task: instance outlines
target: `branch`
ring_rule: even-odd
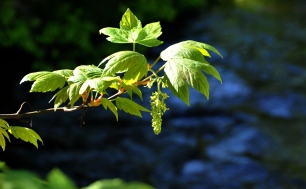
[[[20,113],[25,103],[27,103],[28,102],[24,102],[21,106],[17,113],[11,114],[0,114],[0,118],[3,119],[19,119],[27,117],[32,117],[38,115],[50,113],[59,112],[71,112],[82,109],[86,109],[95,107],[99,107],[97,106],[88,106],[87,104],[83,104],[78,106],[75,106],[71,108],[68,108],[68,105],[64,107],[58,108],[54,112],[54,108],[50,108],[48,109],[35,111],[23,113]],[[120,92],[121,91],[117,91],[119,92],[109,97],[108,100],[112,100],[124,93],[124,91]],[[165,66],[167,64],[165,64],[154,73],[156,73],[160,72]],[[147,80],[153,76],[154,74],[151,75],[141,81],[142,82],[146,81]],[[159,58],[155,61],[157,62],[159,59]],[[154,64],[155,63],[151,64],[154,65]]]
[[[11,114],[0,114],[0,118],[3,119],[19,119],[27,117],[32,117],[38,115],[50,113],[59,112],[71,112],[82,109],[87,109],[97,107],[99,106],[88,106],[87,104],[83,104],[78,106],[73,106],[72,108],[68,108],[67,106],[55,109],[57,110],[55,111],[54,112],[54,108],[52,108],[41,110],[29,112],[24,113],[20,113],[25,103],[27,103],[28,102],[24,102],[21,106],[17,113]],[[123,94],[119,92],[115,94],[108,98],[108,100],[111,100],[116,98],[120,95]]]

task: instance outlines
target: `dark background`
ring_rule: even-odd
[[[190,108],[167,90],[163,90],[171,96],[165,101],[170,109],[164,115],[161,135],[154,135],[151,125],[151,116],[144,112],[142,118],[120,112],[118,123],[111,111],[105,111],[102,107],[85,111],[85,125],[80,126],[81,111],[70,113],[54,113],[33,117],[33,129],[42,137],[44,144],[37,149],[31,144],[13,139],[7,145],[5,152],[0,152],[0,159],[13,168],[31,170],[43,177],[54,167],[58,167],[75,181],[81,187],[100,179],[121,178],[127,181],[141,181],[161,189],[260,188],[306,188],[306,139],[305,115],[306,111],[305,84],[306,78],[305,62],[306,54],[306,2],[301,0],[218,0],[214,1],[202,0],[174,0],[152,1],[147,0],[103,1],[70,1],[2,0],[0,4],[0,23],[1,101],[0,114],[15,113],[24,101],[29,102],[34,110],[38,110],[52,107],[53,103],[48,104],[54,93],[29,93],[31,82],[19,85],[20,80],[28,73],[36,71],[64,69],[74,69],[77,65],[99,64],[102,59],[118,50],[131,50],[131,45],[113,44],[105,40],[106,36],[98,34],[99,29],[106,27],[118,27],[123,13],[129,8],[144,24],[160,20],[163,34],[159,39],[165,42],[161,46],[153,48],[144,48],[137,44],[136,50],[147,55],[147,59],[152,64],[162,50],[175,43],[190,39],[206,43],[215,46],[225,58],[222,59],[213,53],[209,61],[219,72],[223,81],[222,85],[214,78],[207,76],[210,83],[210,101],[195,90],[190,89]],[[149,96],[155,89],[144,89],[144,102],[134,95],[135,100],[149,109]],[[30,127],[29,124],[15,120],[7,120],[10,125]],[[163,65],[161,60],[154,68]],[[25,107],[23,111],[30,111],[30,107]]]

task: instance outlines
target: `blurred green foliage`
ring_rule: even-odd
[[[106,42],[105,38],[100,36],[98,32],[100,28],[108,26],[114,27],[118,27],[117,20],[120,20],[120,15],[129,7],[135,12],[144,23],[155,21],[160,21],[171,22],[178,16],[180,12],[196,8],[198,9],[206,4],[207,0],[185,0],[179,1],[171,0],[155,1],[145,0],[107,1],[100,1],[96,0],[88,2],[86,1],[75,1],[69,0],[64,2],[59,0],[49,1],[44,1],[26,0],[22,1],[8,0],[2,0],[0,3],[0,29],[0,49],[4,56],[3,60],[9,60],[20,65],[27,66],[31,66],[31,71],[37,71],[44,70],[48,71],[56,69],[71,69],[81,64],[97,64],[106,56],[120,50],[125,50],[131,46],[126,45],[120,47]],[[13,56],[22,56],[26,59],[21,62],[16,62]]]
[[[79,189],[70,178],[57,168],[55,168],[49,173],[48,173],[46,181],[42,180],[39,176],[31,172],[23,170],[13,170],[7,167],[5,163],[0,161],[0,188],[3,189]],[[146,184],[138,182],[132,182],[128,183],[123,181],[120,179],[111,179],[107,180],[101,180],[97,181],[86,187],[81,188],[84,189],[154,189],[154,188]]]

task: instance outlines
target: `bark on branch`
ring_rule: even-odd
[[[71,108],[66,107],[68,106],[57,108],[55,112],[54,109],[55,108],[52,108],[41,110],[29,112],[24,113],[20,113],[25,103],[27,103],[28,102],[24,102],[21,106],[17,113],[11,114],[0,114],[0,118],[3,119],[19,119],[27,117],[32,117],[38,115],[50,113],[61,112],[71,112],[82,109],[87,109],[97,107],[99,106],[88,106],[87,104],[83,104],[78,106],[74,106]],[[123,94],[119,92],[108,98],[108,100],[111,100],[116,98],[120,95]]]

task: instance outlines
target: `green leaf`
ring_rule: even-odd
[[[106,38],[106,39],[111,42],[116,43],[132,43],[129,40],[129,32],[127,32],[127,31],[116,28],[107,27],[105,28],[100,29],[100,34],[103,33],[104,35],[108,35],[110,37]]]
[[[141,25],[140,19],[139,21],[138,18],[131,12],[129,8],[127,10],[122,17],[122,20],[120,22],[120,29],[126,30],[130,30],[134,28],[135,27],[141,27],[139,28],[143,27]]]
[[[223,57],[217,49],[210,45],[204,43],[198,42],[191,40],[187,40],[189,41],[180,42],[183,44],[189,45],[195,47],[196,47],[200,49],[205,49],[210,50],[214,52],[223,58]],[[203,54],[203,55],[207,56],[204,54]]]
[[[127,98],[116,97],[116,103],[117,107],[121,110],[123,110],[127,113],[141,117],[143,117],[142,116],[140,112],[141,111],[151,112],[149,110],[143,107],[131,100]]]
[[[4,120],[0,118],[0,128],[4,128],[5,129],[9,127],[9,124]]]
[[[67,91],[69,96],[71,107],[72,108],[74,104],[81,96],[79,93],[81,86],[81,84],[79,83],[74,83],[70,85]]]
[[[2,148],[4,152],[5,150],[6,142],[4,136],[10,141],[10,139],[8,133],[5,131],[7,130],[5,130],[0,127],[0,145]]]
[[[49,102],[49,103],[56,97],[54,104],[54,111],[56,111],[56,110],[61,104],[65,103],[69,96],[68,91],[69,86],[67,86],[65,87],[56,93],[53,97]]]
[[[35,174],[31,172],[22,170],[14,170],[7,168],[6,169],[6,170],[0,173],[0,188],[3,189],[46,189],[46,184]],[[22,158],[24,157],[19,157]]]
[[[161,53],[161,58],[167,62],[164,70],[165,72],[165,78],[171,91],[188,105],[189,105],[189,95],[188,86],[186,82],[192,87],[196,89],[203,94],[209,99],[209,84],[206,77],[202,72],[202,70],[207,73],[210,74],[222,82],[221,78],[217,70],[206,61],[203,55],[210,56],[204,48],[212,50],[218,54],[220,54],[216,49],[206,44],[198,42],[192,41],[185,41],[173,45],[169,47]]]
[[[22,81],[21,79],[20,84],[26,81],[34,81],[40,78],[41,77],[49,74],[53,72],[44,71],[40,71],[42,72],[36,72],[28,74],[22,78]]]
[[[161,27],[160,22],[156,22],[148,24],[144,27],[145,33],[148,35],[145,37],[150,38],[157,38],[162,34],[161,29]]]
[[[72,75],[73,77],[73,70],[65,69],[61,70],[59,70],[53,71],[53,72],[63,76],[67,78],[71,77]]]
[[[86,76],[82,74],[78,74],[78,75],[71,76],[68,80],[68,83],[71,84],[77,83],[82,84],[87,80]]]
[[[133,85],[127,85],[125,86],[124,86],[131,99],[132,99],[132,94],[133,92],[138,95],[141,99],[143,102],[142,93],[138,87]]]
[[[219,74],[219,73],[214,67],[209,64],[202,64],[201,67],[202,70],[207,73],[211,75],[220,81],[222,85],[222,80],[220,75]]]
[[[118,73],[125,72],[124,76],[122,79],[127,85],[135,82],[139,80],[145,75],[147,74],[148,70],[147,63],[148,65],[146,58],[141,54],[137,52],[129,51],[122,51],[113,54],[108,57],[103,61],[100,64],[104,63],[106,60],[110,60],[106,63],[103,73],[104,76],[111,75]]]
[[[116,118],[118,122],[118,114],[116,106],[109,100],[106,98],[102,98],[101,101],[102,104],[106,111],[107,109],[107,107],[113,112],[116,117]]]
[[[109,36],[106,40],[116,43],[136,43],[149,47],[154,47],[159,45],[163,43],[163,42],[158,40],[157,38],[162,34],[161,29],[160,23],[156,22],[148,24],[143,28],[142,27],[141,23],[133,13],[128,9],[124,15],[123,16],[121,21],[120,22],[120,28],[121,29],[108,27],[100,29],[99,34],[103,33],[105,35]]]
[[[108,81],[117,81],[118,82],[119,80],[119,76],[115,77],[102,77],[101,80]]]
[[[217,70],[207,62],[203,56],[202,52],[198,50],[198,47],[201,47],[202,43],[197,42],[193,41],[184,41],[186,42],[181,42],[173,45],[169,47],[161,53],[161,58],[166,61],[167,61],[173,58],[177,58],[193,60],[195,61],[193,65],[193,66],[198,68],[209,74],[210,74],[217,79],[222,83],[221,77],[220,76]],[[193,47],[197,45],[197,49]],[[190,45],[195,45],[193,46],[192,46]]]
[[[141,99],[143,102],[142,94],[141,90],[137,87],[135,85],[132,89],[134,93],[138,95]]]
[[[100,78],[94,78],[96,79],[86,80],[80,89],[79,94],[83,94],[87,89],[89,86],[92,90],[93,88],[96,92],[103,93],[105,89],[109,87],[110,86],[112,82],[103,80]]]
[[[184,83],[178,90],[178,91],[173,87],[166,73],[164,75],[164,79],[166,80],[168,87],[173,93],[173,94],[179,98],[189,106],[190,105],[189,102],[189,91],[187,83]]]
[[[132,90],[132,86],[125,86],[125,89],[128,94],[132,100],[132,95],[133,91]]]
[[[202,71],[193,65],[197,62],[192,60],[186,59],[181,59],[175,58],[177,59],[172,59],[168,61],[164,69],[171,84],[176,92],[177,93],[184,92],[182,93],[186,94],[186,83],[185,81],[192,87],[196,89],[200,92],[203,93],[209,100],[209,84],[207,80],[205,75],[201,72]]]
[[[161,53],[161,58],[166,61],[167,61],[173,58],[187,58],[192,60],[199,61],[204,63],[208,63],[207,62],[200,51],[190,46],[185,44],[182,42],[172,45],[163,51]]]
[[[131,182],[127,183],[120,179],[106,179],[102,180],[99,180],[93,183],[86,187],[81,188],[84,189],[153,189],[155,188],[151,186],[144,183],[136,182]]]
[[[154,47],[159,45],[163,43],[163,42],[157,39],[162,33],[161,30],[160,22],[156,22],[148,24],[140,31],[139,32],[138,36],[134,42],[149,47]]]
[[[30,92],[44,92],[53,91],[57,89],[57,88],[61,88],[64,86],[65,82],[65,77],[62,76],[58,74],[50,72],[51,73],[49,73],[38,78],[36,80],[33,84],[31,88]]]
[[[73,71],[74,75],[82,75],[86,77],[88,79],[92,79],[101,77],[102,73],[103,73],[103,69],[97,67],[93,65],[81,65],[83,66],[79,66]]]
[[[77,189],[76,185],[73,182],[73,181],[60,170],[58,168],[54,168],[47,176],[47,180],[49,184],[49,189]]]
[[[167,61],[164,71],[165,71],[165,76],[170,90],[177,96],[181,99],[189,106],[189,97],[188,87],[186,81],[189,85],[205,95],[208,100],[209,96],[209,85],[205,75],[201,72],[201,68],[206,65],[205,60],[201,52],[196,49],[191,47],[187,47],[180,43],[173,45],[168,48],[161,53],[161,58]]]
[[[73,77],[72,75],[68,80],[68,83],[81,83],[81,84],[85,82],[86,80],[93,79],[101,77],[103,71],[104,70],[93,65],[81,65],[83,66],[78,66],[78,67],[74,69],[73,73]]]
[[[40,140],[43,144],[43,142],[39,135],[34,131],[28,128],[16,126],[10,126],[8,130],[15,138],[19,139],[19,138],[25,141],[25,142],[29,142],[36,146],[37,149],[38,147],[37,140]]]
[[[201,55],[207,56],[211,58],[211,57],[207,50],[200,48],[192,46],[190,46],[198,50],[203,54]]]
[[[153,35],[156,33],[151,34],[146,32],[145,28],[141,29],[136,29],[131,31],[119,30],[121,29],[107,27],[100,30],[100,32],[111,37],[105,38],[109,41],[115,43],[136,43],[149,47],[154,47],[159,45],[163,43],[163,42],[157,39],[158,38]],[[161,35],[161,31],[160,34],[158,35]]]

